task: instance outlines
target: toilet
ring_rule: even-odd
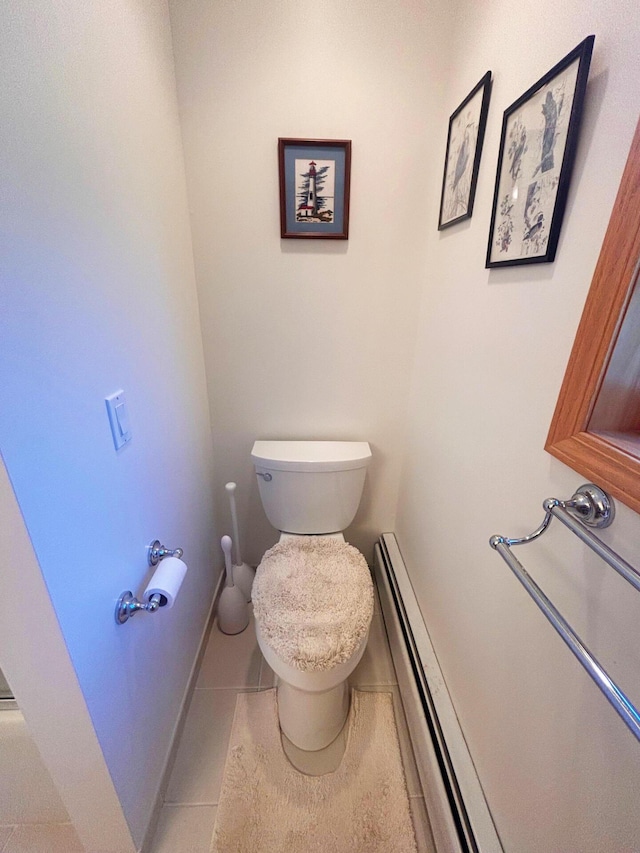
[[[373,610],[373,587],[370,571],[362,554],[346,542],[342,532],[354,518],[360,502],[371,451],[367,442],[333,441],[255,441],[251,454],[257,477],[261,500],[268,520],[280,533],[279,543],[267,551],[258,567],[252,593],[257,639],[264,657],[278,677],[277,697],[281,732],[301,750],[318,751],[333,742],[343,728],[349,709],[348,679],[365,652]]]

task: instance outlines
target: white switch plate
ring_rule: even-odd
[[[124,391],[120,390],[105,399],[114,443],[116,450],[120,449],[123,445],[130,441],[132,437]]]

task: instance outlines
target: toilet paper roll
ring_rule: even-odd
[[[187,571],[187,565],[181,560],[175,557],[165,557],[159,564],[143,594],[143,601],[147,603],[154,594],[162,595],[160,606],[172,607],[177,596]]]

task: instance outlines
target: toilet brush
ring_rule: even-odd
[[[221,540],[221,546],[225,556],[226,584],[220,596],[218,604],[218,626],[224,634],[238,634],[246,628],[249,622],[249,609],[243,593],[233,582],[233,570],[231,554],[232,542],[231,537],[224,535]]]
[[[233,481],[226,484],[225,488],[229,496],[232,524],[235,546],[236,561],[233,567],[233,576],[235,584],[240,588],[247,601],[251,601],[251,592],[253,583],[255,576],[255,570],[242,560],[235,499],[236,484]]]

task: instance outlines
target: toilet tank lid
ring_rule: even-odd
[[[251,455],[254,463],[275,470],[283,470],[308,472],[317,471],[340,471],[366,467],[371,459],[371,450],[367,442],[344,441],[313,441],[259,440],[254,442]]]

